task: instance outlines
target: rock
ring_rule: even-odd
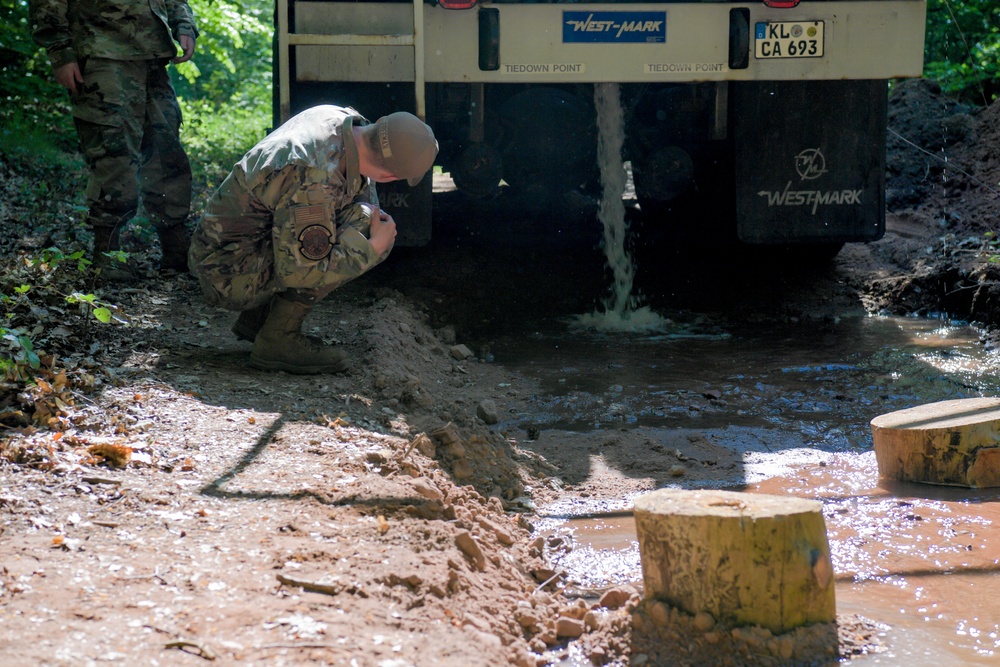
[[[553,646],[559,642],[559,639],[554,629],[547,629],[538,635],[538,638],[544,642],[546,646]]]
[[[540,624],[540,618],[536,612],[530,608],[518,607],[514,613],[514,618],[523,628],[531,630],[537,629]]]
[[[561,638],[577,638],[583,635],[585,628],[584,623],[580,620],[564,616],[561,616],[556,619],[556,624],[555,628],[557,636]]]
[[[430,500],[439,500],[443,499],[443,494],[437,486],[427,477],[420,477],[412,480],[410,483],[414,490],[421,496]]]
[[[366,461],[374,465],[384,465],[392,459],[392,452],[385,449],[376,450],[367,452],[365,456]]]
[[[550,581],[556,574],[556,570],[548,568],[539,568],[531,571],[531,574],[534,579],[540,583],[544,583]]]
[[[498,424],[499,418],[497,407],[494,401],[489,399],[484,399],[477,407],[477,415],[482,421],[488,425]]]
[[[463,553],[472,560],[476,570],[481,571],[485,569],[486,559],[479,545],[467,530],[457,534],[455,540],[456,544]]]
[[[512,663],[513,667],[536,667],[536,662],[535,657],[527,650],[521,649],[516,651],[516,652],[512,659]]]
[[[465,344],[458,344],[450,347],[449,351],[453,358],[460,361],[468,359],[474,356],[471,350]]]
[[[530,555],[534,557],[540,557],[544,554],[545,537],[540,536],[533,539],[528,545]]]
[[[678,477],[682,476],[686,474],[686,468],[682,465],[676,464],[671,466],[669,470],[669,474],[674,477]]]
[[[446,446],[456,442],[460,443],[461,441],[457,428],[453,423],[450,422],[430,432],[430,437],[441,444]]]
[[[663,601],[655,601],[648,605],[647,612],[650,618],[655,625],[659,627],[665,627],[669,620],[669,608]]]
[[[575,606],[568,606],[561,609],[560,615],[582,621],[582,620],[587,612],[585,602],[583,607]],[[584,602],[581,599],[580,602]]]
[[[630,598],[633,592],[625,588],[613,588],[606,591],[599,600],[599,605],[609,609],[617,609],[623,606]]]
[[[696,629],[702,632],[705,632],[712,629],[715,624],[715,620],[712,615],[703,611],[696,614],[693,622]]]
[[[546,607],[552,604],[553,602],[552,596],[543,591],[536,591],[531,597],[532,604],[539,606]]]
[[[481,516],[477,517],[477,521],[481,527],[488,531],[492,532],[496,537],[499,543],[505,546],[511,546],[514,542],[513,538],[510,533],[486,518]]]
[[[421,454],[429,458],[434,458],[436,454],[436,447],[433,441],[426,434],[422,433],[417,435],[412,443],[412,447],[416,448]]]

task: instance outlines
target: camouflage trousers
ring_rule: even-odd
[[[167,229],[184,222],[189,215],[192,178],[190,164],[179,138],[181,114],[164,59],[138,60],[115,60],[91,57],[80,63],[84,81],[79,93],[72,98],[73,115],[82,153],[90,172],[86,195],[89,205],[88,224],[92,227],[117,228],[135,215],[141,198],[145,211],[158,229]]]
[[[323,284],[312,287],[292,287],[298,283],[288,273],[289,269],[302,269],[290,260],[276,267],[276,255],[289,255],[280,235],[275,229],[276,217],[287,220],[289,207],[294,208],[294,197],[283,197],[284,205],[279,211],[271,211],[253,194],[242,169],[237,165],[213,195],[193,233],[189,253],[189,267],[192,274],[199,279],[207,303],[236,311],[252,310],[268,303],[275,294],[292,301],[313,305],[355,276],[339,275],[335,271],[327,272]],[[297,182],[292,176],[300,171],[295,168],[285,168],[272,178],[268,190],[299,192]]]
[[[268,303],[272,296],[283,289],[274,281],[274,256],[272,235],[273,219],[272,213],[254,201],[242,170],[236,168],[227,177],[213,195],[193,233],[189,253],[189,267],[192,274],[198,278],[207,302],[231,310],[249,310]]]

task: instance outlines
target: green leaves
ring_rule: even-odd
[[[983,234],[983,253],[988,264],[995,264],[1000,263],[1000,240],[996,232],[988,231]]]
[[[75,292],[65,297],[66,302],[72,304],[79,304],[90,309],[94,318],[101,322],[106,324],[112,322],[112,306],[100,300],[93,294],[84,294],[79,292]]]
[[[23,390],[38,382],[42,375],[54,376],[62,372],[55,362],[66,351],[59,346],[73,333],[85,331],[88,322],[96,321],[102,326],[110,324],[129,324],[116,306],[81,288],[94,277],[90,261],[85,259],[83,250],[65,252],[57,247],[49,247],[35,252],[14,257],[4,257],[0,266],[0,401],[22,402]],[[54,409],[43,401],[35,401],[35,414],[52,416]],[[75,306],[81,311],[75,315],[67,304]]]
[[[929,0],[925,49],[925,77],[936,79],[946,93],[969,103],[984,105],[995,102],[1000,91],[1000,5],[994,0]]]
[[[9,329],[0,328],[0,337],[7,342],[8,358],[0,357],[0,366],[6,379],[18,379],[19,374],[18,365],[27,365],[31,368],[37,370],[40,366],[40,356],[35,352],[33,342],[30,336],[20,328]]]

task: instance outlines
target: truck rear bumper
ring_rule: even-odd
[[[721,2],[601,4],[593,3],[556,4],[504,3],[453,11],[428,5],[422,11],[421,68],[424,82],[555,83],[874,79],[921,76],[926,12],[926,0],[807,1],[791,9]],[[408,3],[295,2],[294,47],[296,75],[299,81],[416,81],[415,46],[394,44],[391,35],[413,33],[414,13]],[[350,43],[354,36],[386,35],[383,45]]]

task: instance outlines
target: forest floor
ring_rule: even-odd
[[[573,488],[552,461],[522,445],[534,436],[522,421],[538,383],[491,361],[489,328],[526,311],[577,312],[593,302],[587,290],[605,280],[591,247],[556,255],[550,247],[522,244],[507,252],[447,244],[421,250],[398,249],[382,266],[321,302],[306,326],[350,352],[355,367],[348,374],[305,377],[254,370],[245,364],[250,347],[230,334],[233,314],[206,307],[191,276],[156,277],[124,287],[94,289],[100,303],[114,304],[117,324],[104,325],[70,306],[36,305],[37,337],[51,353],[40,359],[39,381],[22,392],[5,380],[0,409],[0,662],[11,667],[47,665],[353,665],[360,667],[542,665],[578,656],[597,665],[657,664],[656,654],[633,624],[639,597],[628,587],[585,596],[564,587],[550,557],[564,545],[535,531],[532,510],[567,494],[622,495],[621,479],[610,473]],[[1000,271],[992,261],[1000,196],[1000,105],[972,111],[942,97],[931,82],[915,81],[896,87],[890,105],[888,220],[883,240],[849,246],[806,283],[774,278],[763,291],[744,265],[722,274],[726,294],[712,302],[735,318],[834,317],[847,310],[905,314],[945,313],[983,325],[983,345],[994,346],[1000,319]],[[0,248],[9,263],[22,252],[66,241],[57,221],[80,214],[69,202],[44,210],[23,196],[28,177],[13,160],[0,164],[0,214],[9,233]],[[677,643],[693,646],[691,664],[740,664],[752,646],[761,651],[753,664],[805,664],[815,659],[808,637],[785,638],[757,632],[730,640],[673,613]],[[840,627],[842,654],[865,642],[865,627]],[[707,444],[694,438],[678,445],[681,457],[698,460]],[[28,312],[7,290],[7,312]],[[633,465],[644,465],[649,452],[635,448]],[[689,278],[686,289],[697,291],[700,277]]]

